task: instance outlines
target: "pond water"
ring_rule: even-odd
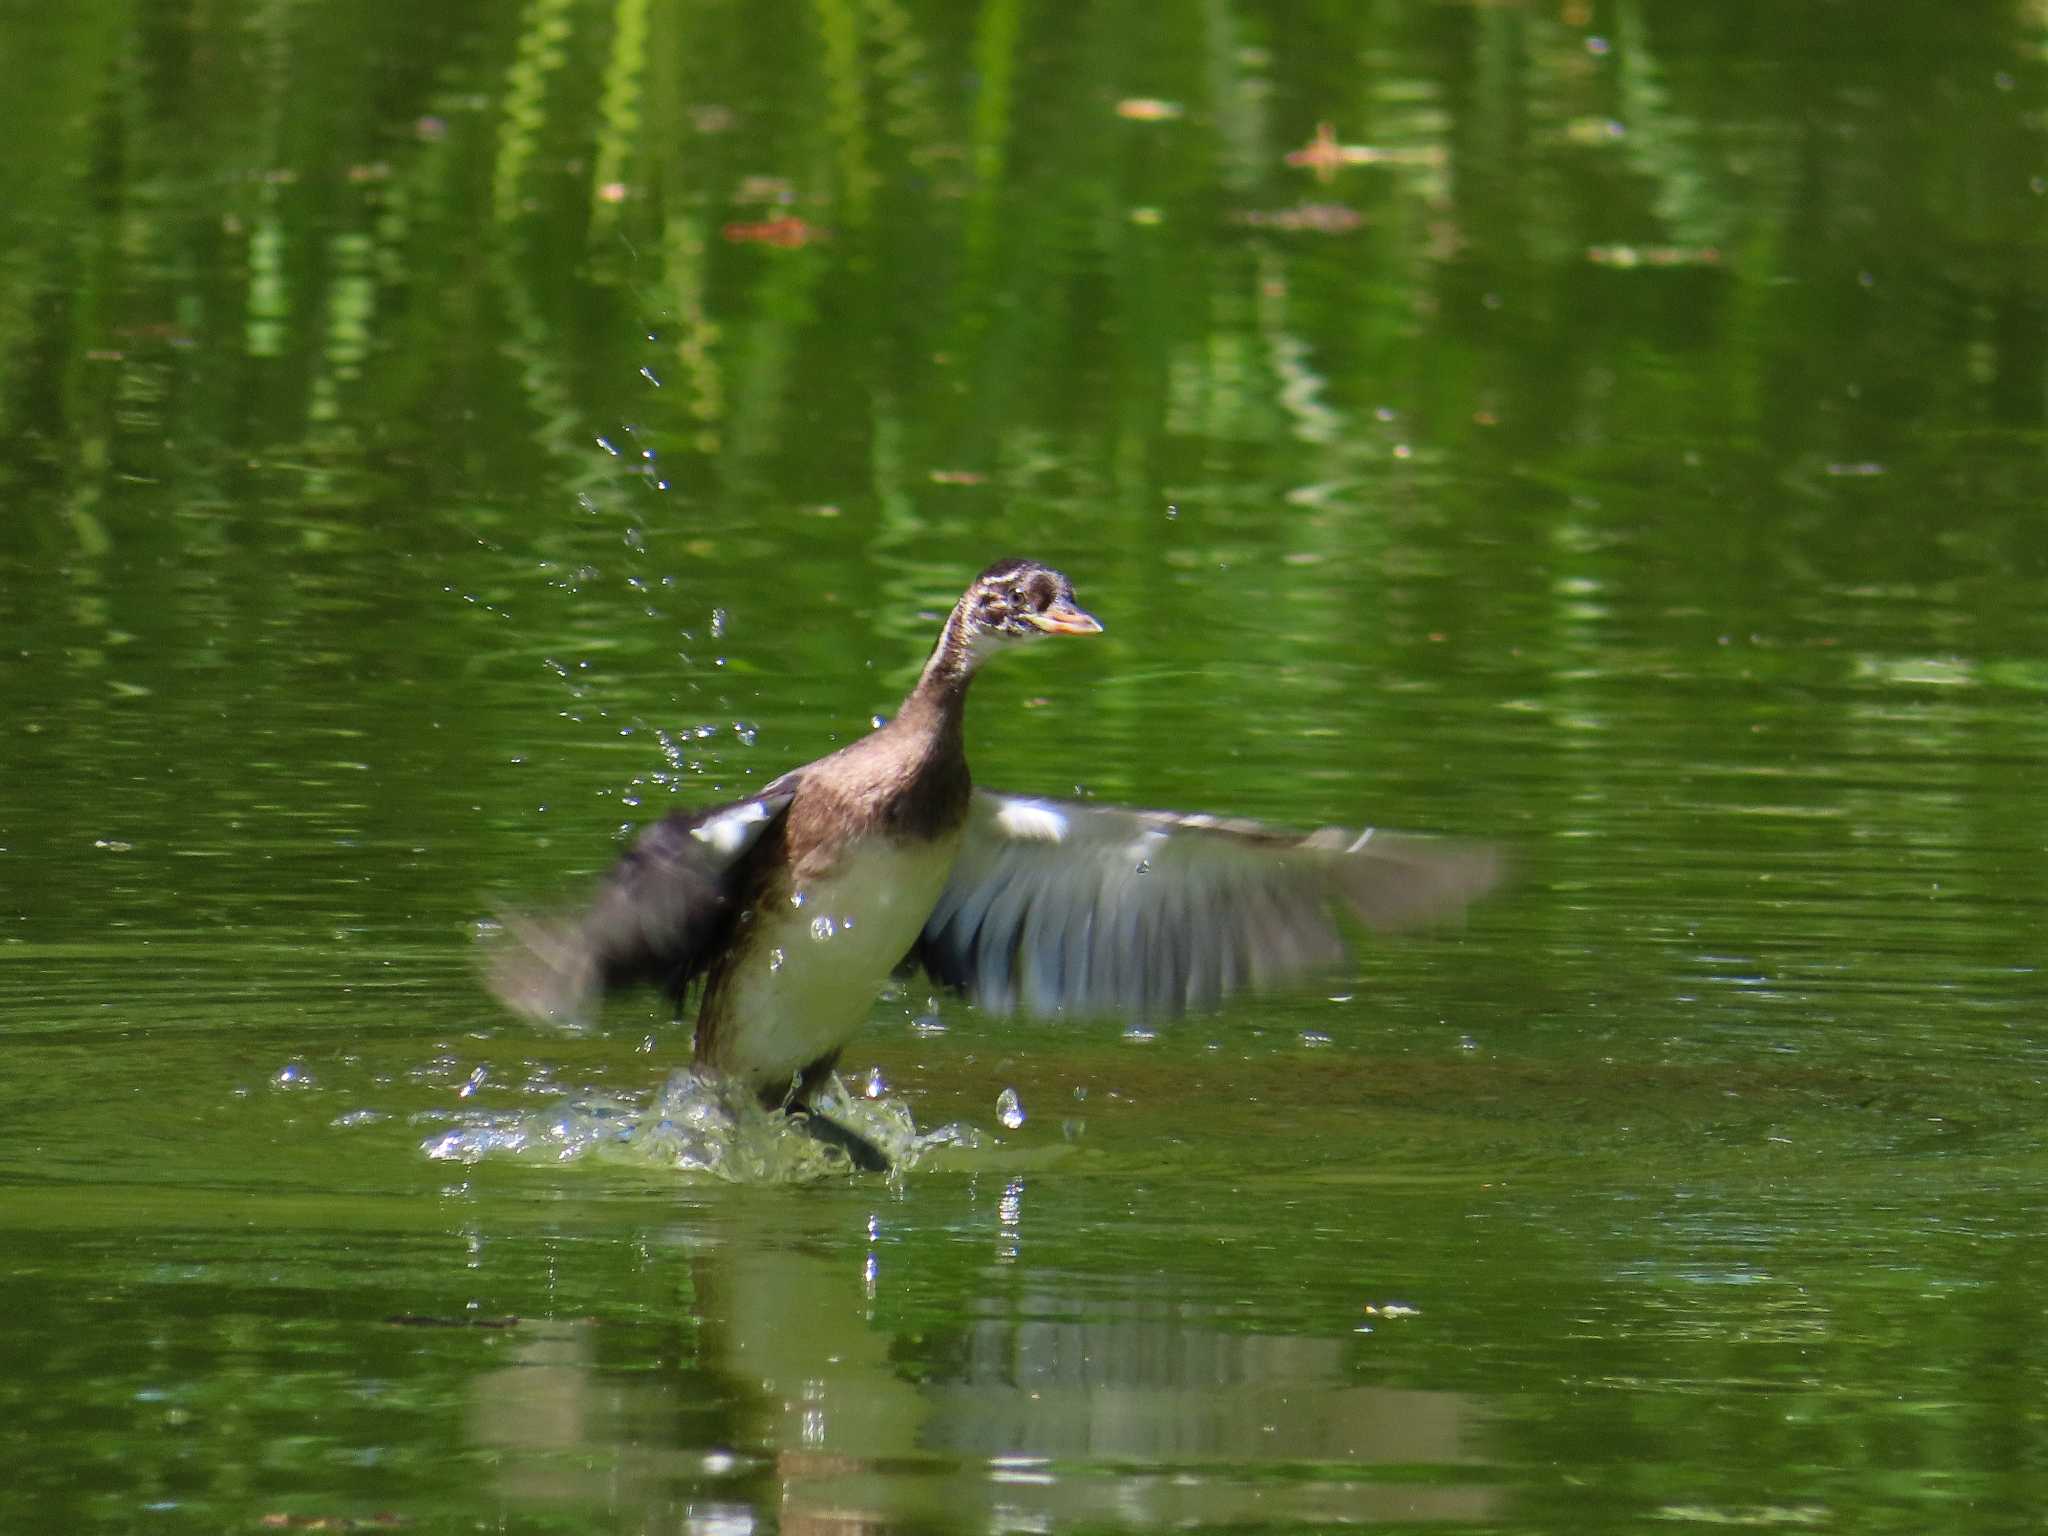
[[[633,0],[350,7],[83,3],[0,13],[15,143],[0,176],[0,1213],[0,1530],[613,1532],[1767,1528],[1913,1532],[2034,1530],[2048,1498],[2043,766],[2048,724],[2048,13],[2032,0],[1911,7],[1623,2],[1048,8],[831,0],[794,8]],[[959,1138],[891,1178],[707,1179],[603,1130],[654,1126],[689,1037],[652,999],[619,1000],[588,1034],[551,1034],[501,1012],[477,979],[478,926],[502,910],[572,899],[650,816],[745,791],[893,711],[966,578],[1013,551],[1060,564],[1108,633],[998,662],[975,685],[969,747],[982,783],[1311,825],[1375,823],[1496,843],[1514,875],[1455,928],[1369,943],[1324,983],[1163,1026],[995,1020],[912,981],[884,996],[842,1065],[850,1092]]]

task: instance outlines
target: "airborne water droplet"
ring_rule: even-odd
[[[999,1096],[997,1103],[997,1116],[1001,1124],[1012,1130],[1020,1128],[1026,1122],[1026,1115],[1015,1089],[1006,1087]]]

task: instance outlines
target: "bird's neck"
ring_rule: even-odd
[[[966,694],[980,660],[968,638],[967,624],[957,608],[948,620],[914,688],[903,701],[892,724],[899,731],[929,738],[939,755],[963,753],[962,738]]]
[[[984,658],[986,647],[976,647],[963,602],[952,611],[910,697],[914,700],[921,695],[935,698],[952,697],[956,701],[963,699],[969,683]]]

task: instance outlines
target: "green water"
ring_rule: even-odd
[[[2037,3],[1069,6],[622,1],[347,7],[285,4],[0,6],[10,138],[0,190],[0,1530],[640,1532],[1453,1529],[1574,1533],[1719,1526],[1899,1533],[2035,1530],[2048,1496],[2043,767],[2048,725],[2048,16]],[[618,1004],[589,1036],[547,1035],[501,1013],[476,981],[476,924],[502,909],[571,898],[644,818],[756,785],[892,710],[966,577],[1011,551],[1055,560],[1108,634],[1003,660],[975,686],[969,748],[983,783],[1312,824],[1363,821],[1498,842],[1515,877],[1458,928],[1370,946],[1328,983],[1156,1030],[994,1021],[914,987],[878,1001],[846,1076],[982,1143],[886,1179],[734,1187],[618,1155],[430,1157],[452,1133],[651,1108],[688,1042],[651,1002]],[[1321,123],[1364,164],[1288,165]]]

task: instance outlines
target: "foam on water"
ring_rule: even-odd
[[[535,1163],[562,1163],[589,1159],[661,1169],[749,1184],[801,1183],[846,1176],[854,1170],[845,1149],[819,1141],[788,1115],[762,1108],[750,1091],[734,1083],[686,1069],[675,1073],[649,1104],[600,1095],[568,1100],[543,1111],[523,1113],[479,1111],[462,1115],[457,1125],[428,1138],[422,1148],[431,1159],[472,1163],[495,1157]],[[978,1149],[983,1139],[973,1128],[958,1122],[920,1133],[906,1105],[888,1095],[852,1095],[835,1075],[813,1101],[817,1112],[870,1142],[886,1156],[894,1175],[912,1169],[943,1149]]]

